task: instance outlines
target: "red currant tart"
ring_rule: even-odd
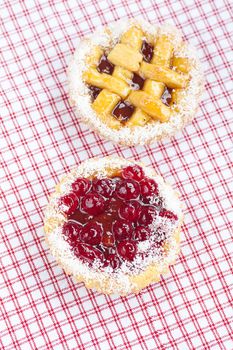
[[[76,280],[85,283],[86,287],[95,289],[106,294],[114,294],[125,295],[138,292],[143,288],[154,282],[158,282],[161,275],[169,271],[168,267],[174,263],[179,252],[180,240],[180,229],[183,219],[180,202],[177,194],[154,170],[133,162],[119,158],[108,157],[100,159],[93,158],[84,162],[62,180],[56,187],[56,192],[52,195],[45,214],[45,228],[46,240],[52,252],[59,264],[67,274],[73,275]]]

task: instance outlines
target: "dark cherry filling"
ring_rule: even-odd
[[[172,97],[172,91],[173,89],[166,87],[161,98],[161,100],[165,105],[170,106],[171,101]]]
[[[143,41],[142,48],[141,47],[141,52],[145,61],[149,63],[152,59],[153,55],[153,49],[154,49],[152,45],[151,45],[145,41]]]
[[[68,220],[63,227],[63,233],[67,241],[73,249],[75,255],[91,266],[93,265],[94,261],[98,260],[103,268],[110,267],[115,270],[125,261],[129,262],[133,261],[138,251],[138,243],[149,239],[153,237],[154,244],[159,247],[166,240],[166,234],[162,226],[157,228],[153,227],[154,220],[158,217],[162,217],[173,222],[178,220],[177,215],[163,207],[163,200],[158,195],[158,186],[155,181],[146,177],[142,168],[138,165],[134,165],[123,168],[120,176],[110,178],[96,179],[91,179],[78,178],[72,185],[72,192],[60,199],[58,204],[61,210],[68,216]]]
[[[99,88],[95,86],[91,85],[88,86],[92,102],[95,100],[101,91],[102,89]]]
[[[142,90],[144,83],[145,80],[138,75],[139,74],[134,73],[130,85],[133,90]]]
[[[124,122],[128,120],[130,118],[134,111],[134,107],[127,102],[125,101],[120,101],[115,107],[112,112],[113,116],[119,120],[119,121]]]
[[[114,65],[108,60],[106,55],[102,55],[102,57],[100,59],[98,66],[97,65],[97,70],[101,73],[105,73],[111,75],[112,75],[114,69]]]

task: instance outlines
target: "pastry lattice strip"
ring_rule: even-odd
[[[163,34],[159,35],[155,40],[152,57],[150,62],[143,61],[143,56],[141,52],[145,36],[140,27],[134,26],[122,35],[120,43],[116,44],[112,50],[108,54],[107,60],[114,65],[113,71],[109,74],[97,72],[98,67],[103,51],[98,47],[95,48],[93,54],[88,60],[89,69],[83,73],[83,79],[87,84],[98,87],[102,90],[93,102],[92,107],[100,117],[104,123],[115,129],[122,127],[121,120],[125,121],[125,125],[132,126],[138,125],[143,126],[152,118],[164,122],[169,120],[172,112],[171,108],[164,104],[161,99],[166,87],[173,89],[171,96],[171,104],[177,104],[183,96],[183,92],[189,80],[189,62],[187,58],[179,57],[173,57],[173,47],[171,38]],[[135,109],[126,122],[121,116],[118,120],[114,114],[119,105],[126,109],[129,103],[133,105]],[[142,89],[138,90],[132,83],[136,73],[145,79]],[[176,70],[170,68],[171,63]]]

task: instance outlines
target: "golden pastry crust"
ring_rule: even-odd
[[[174,231],[169,241],[166,242],[165,253],[163,261],[150,264],[142,271],[136,275],[127,275],[127,289],[124,285],[120,285],[121,282],[113,280],[110,276],[107,275],[100,278],[95,278],[95,274],[93,274],[94,278],[92,278],[84,272],[74,273],[73,269],[66,262],[63,255],[59,252],[55,246],[53,236],[55,233],[67,220],[66,216],[56,210],[56,199],[62,196],[66,190],[67,184],[72,183],[77,176],[77,170],[82,166],[85,170],[85,166],[92,161],[93,165],[90,177],[96,176],[99,169],[95,170],[94,163],[99,164],[100,160],[96,158],[93,158],[83,163],[75,170],[63,177],[55,189],[55,193],[50,197],[48,206],[45,211],[44,228],[46,242],[60,267],[63,268],[67,275],[72,275],[77,282],[83,282],[88,289],[95,289],[99,292],[106,294],[118,294],[123,296],[132,293],[138,293],[149,284],[160,281],[161,275],[168,274],[170,266],[175,264],[178,255],[180,250],[180,233],[183,220],[183,216],[182,211],[179,215],[179,225]],[[119,158],[109,157],[100,159],[105,161],[105,167],[104,171],[109,175],[113,172],[115,173],[116,169],[114,161],[119,160],[119,168],[136,162],[127,161]],[[167,186],[171,189],[170,185],[164,183],[161,177],[157,175],[161,180],[161,184]],[[174,196],[178,198],[178,193],[176,193],[172,190]],[[141,162],[136,164],[138,164],[142,166]]]
[[[160,26],[156,26],[142,20],[136,19],[131,19],[126,21],[119,21],[112,24],[105,28],[101,28],[88,37],[81,39],[68,68],[68,77],[69,99],[71,105],[75,107],[76,114],[80,118],[92,129],[102,135],[103,137],[125,146],[150,144],[165,138],[172,137],[193,119],[197,111],[204,86],[204,82],[202,70],[195,50],[190,46],[182,42],[182,37],[180,31],[174,27],[164,24]],[[167,122],[161,122],[151,117],[141,109],[144,97],[136,92],[137,97],[133,98],[132,92],[127,96],[126,100],[130,100],[136,109],[132,116],[124,126],[103,107],[105,102],[111,110],[118,102],[116,89],[112,92],[108,90],[108,87],[114,85],[114,81],[110,83],[111,75],[105,74],[109,81],[101,92],[98,98],[91,105],[91,101],[87,86],[83,80],[83,73],[87,71],[87,66],[90,66],[93,74],[93,67],[98,61],[103,50],[109,48],[121,38],[121,42],[128,41],[124,36],[130,28],[141,28],[146,37],[148,42],[153,41],[160,37],[165,38],[172,35],[172,43],[177,56],[173,68],[170,72],[176,73],[178,65],[182,75],[185,76],[185,70],[188,65],[190,80],[186,88],[182,92],[178,88],[179,94],[173,94],[171,110],[161,102],[159,108],[163,108],[166,115],[161,120]],[[115,68],[120,68],[121,72],[114,72],[114,78],[118,77],[122,84],[128,81],[127,74],[128,70],[118,66]],[[155,64],[143,63],[141,75],[153,80],[151,68]],[[122,94],[126,93],[127,87],[122,87]],[[161,63],[161,57],[155,57],[163,66],[164,62]],[[100,74],[97,72],[96,80],[100,79]],[[163,41],[159,44],[163,48]],[[87,77],[87,82],[91,77]],[[149,105],[144,100],[144,104]],[[105,101],[111,101],[109,104]],[[122,58],[117,54],[118,58]],[[97,52],[94,51],[98,48]]]

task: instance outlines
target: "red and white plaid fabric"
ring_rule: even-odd
[[[1,17],[2,77],[3,97],[1,111],[1,141],[2,231],[0,247],[1,263],[1,289],[0,348],[6,350],[73,350],[98,350],[213,349],[233,349],[233,318],[232,297],[233,283],[232,266],[233,246],[231,232],[232,226],[232,166],[230,156],[232,136],[232,87],[231,78],[233,62],[231,46],[233,34],[232,19],[232,3],[226,0],[210,1],[170,1],[166,0],[150,1],[87,1],[9,0],[1,3]],[[182,252],[169,277],[143,290],[140,295],[127,297],[107,296],[88,290],[65,275],[51,256],[44,241],[43,228],[43,213],[48,197],[61,176],[81,161],[93,156],[103,156],[112,154],[143,161],[156,169],[181,192],[185,207],[185,223],[183,229]],[[88,34],[97,26],[117,19],[140,15],[153,23],[168,21],[180,28],[188,40],[197,47],[205,70],[206,86],[201,107],[193,123],[171,140],[158,143],[151,147],[138,147],[124,148],[106,141],[92,132],[78,120],[68,102],[67,93],[66,68],[80,36]]]

